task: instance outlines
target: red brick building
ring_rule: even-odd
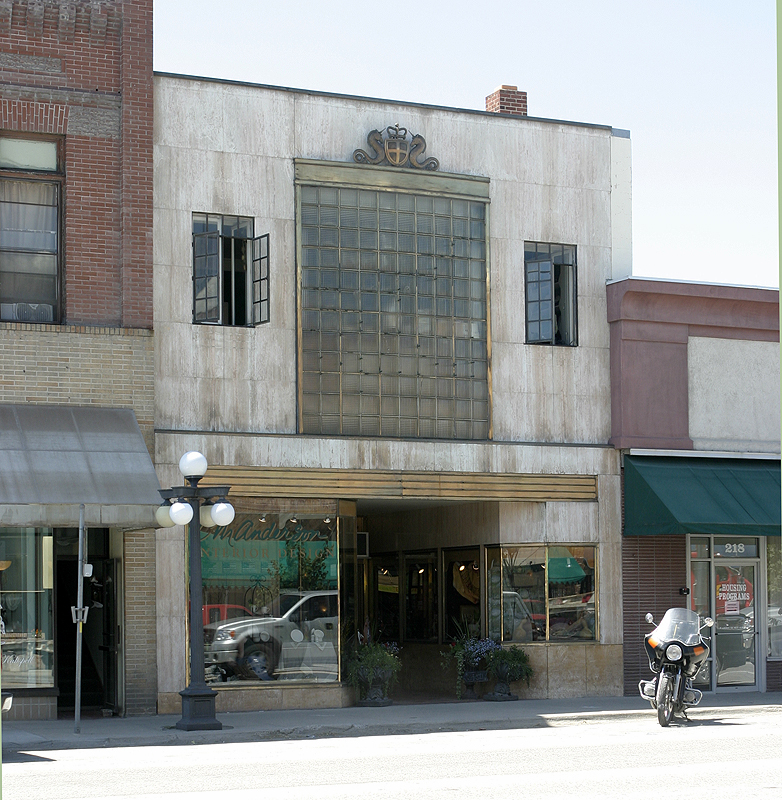
[[[9,563],[3,571],[3,687],[15,692],[13,715],[24,718],[52,716],[74,701],[72,605],[76,602],[75,552],[81,500],[85,505],[86,540],[95,572],[87,592],[92,624],[85,627],[84,703],[119,713],[155,712],[154,533],[149,529],[156,480],[151,461],[154,381],[152,311],[152,0],[80,2],[65,0],[0,0],[0,410],[4,430],[11,431],[0,467],[0,561]],[[15,594],[32,591],[50,596],[51,611],[19,601]],[[33,560],[41,567],[34,577],[20,562]]]

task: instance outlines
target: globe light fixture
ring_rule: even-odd
[[[210,504],[203,504],[200,509],[200,522],[202,527],[210,528],[215,526],[216,524],[212,516],[212,510],[214,506]]]
[[[179,462],[179,469],[184,478],[202,478],[206,473],[208,465],[205,456],[199,452],[195,451],[189,451],[182,456]]]
[[[193,519],[194,513],[192,506],[188,503],[182,502],[176,502],[171,505],[169,513],[171,520],[176,525],[186,525]]]
[[[214,525],[223,526],[229,525],[233,520],[235,516],[235,511],[232,505],[226,502],[218,502],[211,507],[211,517]]]
[[[175,526],[177,524],[170,518],[170,511],[171,507],[170,503],[165,503],[155,510],[155,515],[157,523],[162,527],[166,528]]]

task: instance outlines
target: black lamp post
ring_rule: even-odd
[[[221,730],[223,725],[215,718],[215,700],[217,693],[205,684],[205,673],[203,618],[203,588],[201,564],[201,526],[227,525],[233,520],[235,512],[226,499],[230,486],[199,487],[198,483],[207,471],[207,459],[200,452],[187,452],[180,460],[179,469],[188,484],[159,491],[165,502],[155,513],[160,526],[189,525],[189,575],[190,655],[190,684],[179,694],[182,698],[182,717],[175,726],[183,730]]]

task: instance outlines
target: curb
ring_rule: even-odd
[[[236,730],[228,725],[220,731],[192,732],[170,730],[150,735],[129,737],[79,738],[83,734],[72,734],[70,738],[34,741],[35,735],[19,731],[19,741],[14,741],[13,733],[3,741],[3,756],[30,752],[78,749],[101,749],[123,747],[164,746],[243,743],[331,738],[349,738],[361,736],[416,735],[432,733],[455,733],[472,731],[530,729],[602,722],[616,720],[648,719],[656,722],[654,709],[646,709],[582,711],[570,713],[551,713],[525,717],[436,723],[414,722],[390,725],[375,722],[363,725],[349,724],[330,724],[249,731]],[[706,707],[691,710],[689,724],[696,724],[701,720],[740,716],[749,712],[753,714],[781,713],[782,707],[776,705]]]

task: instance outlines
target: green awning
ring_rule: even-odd
[[[625,518],[624,535],[629,536],[669,534],[755,535],[780,536],[780,497],[780,462],[775,460],[716,459],[690,457],[672,458],[638,457],[626,456],[624,460],[624,490]]]

